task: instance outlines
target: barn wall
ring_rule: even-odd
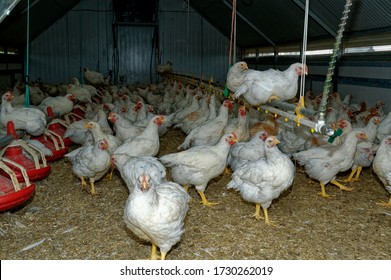
[[[225,37],[198,14],[190,6],[189,10],[186,2],[179,0],[174,1],[166,0],[160,0],[159,5],[160,59],[161,63],[172,62],[174,71],[186,75],[203,75],[208,79],[212,76],[214,81],[220,83],[221,85],[225,83],[226,75],[228,70],[229,40]],[[226,24],[230,24],[229,19]]]
[[[112,30],[113,14],[111,0],[102,0],[98,1],[90,0],[84,0],[50,27],[30,44],[30,80],[35,80],[41,78],[43,81],[52,83],[69,82],[73,76],[82,79],[81,70],[84,67],[106,74],[111,69],[113,52],[113,41]]]
[[[83,0],[31,43],[30,48],[30,80],[35,80],[39,78],[46,82],[56,83],[69,82],[72,77],[82,78],[81,71],[83,67],[106,74],[113,69],[116,82],[155,82],[157,78],[154,70],[156,64],[172,61],[175,72],[191,75],[203,75],[208,79],[212,76],[214,81],[224,85],[228,66],[229,40],[206,21],[196,12],[190,8],[188,13],[187,3],[181,0],[163,0],[159,1],[158,23],[159,27],[159,38],[154,37],[154,26],[124,25],[113,25],[114,16],[110,0],[99,1],[89,0]],[[152,48],[153,40],[159,39],[159,47],[158,52]]]

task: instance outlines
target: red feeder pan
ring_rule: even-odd
[[[61,136],[50,131],[46,131],[45,135],[37,137],[32,138],[30,139],[36,140],[42,143],[44,146],[52,151],[52,156],[45,156],[46,161],[50,162],[58,160],[64,157],[64,155],[68,152],[68,148],[65,146],[64,142],[61,137]]]
[[[20,170],[22,174],[24,173],[24,183],[19,183],[14,172],[4,163],[7,159],[3,159],[0,162],[0,169],[8,174],[11,179],[5,177],[0,174],[0,212],[6,211],[18,206],[26,201],[33,196],[35,189],[35,185],[30,183],[25,170],[24,171],[22,167]],[[8,164],[15,164],[11,162],[13,161],[8,161]]]
[[[62,119],[66,121],[69,124],[74,123],[72,122],[78,121],[82,119],[85,119],[79,115],[72,112],[70,113],[69,113],[63,116]]]
[[[61,145],[61,141],[62,140],[65,146],[69,146],[73,145],[73,142],[68,138],[64,138],[65,133],[67,129],[68,125],[65,121],[61,120],[56,118],[51,107],[49,107],[47,108],[48,116],[49,116],[53,118],[53,121],[47,127],[49,131],[53,132],[61,137],[61,139],[57,139],[57,143]]]
[[[15,140],[5,148],[1,150],[0,155],[1,156],[14,162],[20,165],[26,169],[27,175],[31,181],[35,181],[44,179],[49,175],[51,171],[51,167],[47,165],[46,160],[42,153],[35,148],[27,144],[25,141],[16,139],[17,137],[15,132],[13,123],[10,120],[7,124],[7,134],[15,136]],[[19,182],[23,182],[23,175],[21,171],[13,165],[6,162],[4,163],[7,165],[14,171]],[[33,160],[25,156],[22,152],[23,149],[33,157]],[[8,174],[1,170],[0,172],[7,176]],[[41,159],[42,163],[39,163]]]
[[[72,111],[75,114],[81,117],[82,118],[84,118],[85,112],[85,108],[79,105],[75,105]]]

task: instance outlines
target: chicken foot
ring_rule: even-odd
[[[96,195],[97,193],[95,190],[94,181],[91,177],[89,181],[90,181],[90,192],[92,195]]]
[[[157,253],[157,247],[156,245],[152,243],[151,257],[149,258],[152,260],[156,260],[160,259],[159,255]]]
[[[340,181],[342,182],[349,182],[358,181],[362,170],[362,166],[358,166],[357,168],[352,169],[352,171],[348,178],[343,180]],[[353,176],[355,175],[356,175],[354,179]]]
[[[203,191],[198,190],[197,192],[198,192],[201,197],[202,201],[199,203],[201,203],[206,206],[210,206],[208,207],[213,206],[219,204],[219,203],[210,202],[207,200],[205,195]]]
[[[350,188],[345,186],[341,184],[335,180],[332,180],[329,182],[335,185],[341,189],[339,190],[352,191],[353,189],[354,188]]]
[[[85,180],[84,177],[80,176],[79,177],[81,180],[82,188],[83,190],[85,186],[86,188],[87,184]]]
[[[391,207],[391,196],[388,202],[385,202],[381,201],[376,203],[376,204],[387,207]]]
[[[339,180],[342,182],[351,182],[353,181],[353,177],[356,173],[357,172],[357,168],[353,168],[348,178],[343,180]]]
[[[270,225],[274,225],[272,221],[270,220],[268,216],[268,212],[267,208],[262,207],[264,215],[264,217],[261,217],[260,212],[261,205],[260,204],[256,204],[256,210],[253,216],[254,217],[258,220],[263,219],[261,220],[265,220],[265,224]]]

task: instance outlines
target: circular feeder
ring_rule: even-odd
[[[15,136],[15,140],[8,145],[0,151],[0,156],[18,164],[22,166],[26,171],[28,177],[30,181],[34,181],[41,180],[45,178],[49,175],[51,171],[51,167],[48,165],[45,157],[41,151],[32,145],[31,145],[20,139],[17,139],[17,135],[15,132],[13,122],[9,121],[7,124],[7,134]],[[6,166],[7,165],[14,171],[19,182],[24,182],[23,175],[19,168],[16,168],[15,165],[10,164],[5,161]],[[5,172],[1,170],[0,171],[3,175],[7,176],[9,175]],[[32,159],[31,159],[25,155],[29,155]]]
[[[0,160],[0,170],[7,174],[9,178],[8,178],[0,174],[0,212],[6,211],[16,207],[20,205],[26,201],[33,196],[35,189],[35,185],[30,183],[26,170],[21,166],[4,158]],[[11,165],[20,170],[20,172],[23,176],[23,182],[19,182],[17,178],[15,172],[7,165]]]
[[[61,117],[63,118],[61,119],[65,120],[65,121],[68,125],[74,122],[84,119],[83,117],[79,115],[72,112],[69,113],[65,115]]]
[[[49,131],[54,132],[55,135],[59,135],[65,146],[69,146],[73,145],[73,142],[68,138],[64,138],[65,133],[69,125],[64,121],[60,119],[56,118],[51,107],[47,107],[48,116],[52,118],[52,120],[49,124],[47,128]],[[60,139],[57,139],[57,143],[61,146],[61,142]]]
[[[58,160],[64,157],[64,155],[68,153],[68,148],[66,147],[64,142],[61,136],[52,131],[46,130],[48,131],[45,131],[44,135],[37,137],[33,137],[29,139],[40,141],[47,149],[51,150],[52,154],[51,156],[45,155],[45,157],[46,161],[50,162]]]
[[[72,111],[75,114],[81,117],[82,118],[84,118],[85,112],[86,111],[85,107],[82,106],[78,104],[76,105],[75,105]]]

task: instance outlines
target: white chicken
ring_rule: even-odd
[[[160,146],[158,131],[158,127],[162,125],[165,121],[165,117],[158,115],[150,120],[148,125],[141,134],[135,137],[131,138],[127,140],[114,151],[114,154],[120,154],[124,153],[130,156],[156,156],[159,150]]]
[[[136,157],[128,160],[125,164],[126,167],[120,169],[121,175],[126,183],[129,190],[131,190],[124,209],[124,221],[128,228],[141,239],[152,243],[151,259],[155,260],[158,259],[165,260],[167,254],[175,244],[179,242],[184,231],[184,221],[189,208],[188,205],[190,197],[184,189],[176,183],[166,181],[162,173],[163,166],[156,160],[151,161],[152,157]],[[161,257],[157,253],[157,248],[160,248]]]
[[[85,119],[81,119],[83,120],[76,121],[71,123],[67,128],[64,135],[64,138],[69,138],[72,142],[76,144],[83,145],[84,143],[88,143],[92,144],[93,143],[93,139],[91,131],[89,129],[85,128],[85,125],[91,120]]]
[[[74,173],[81,179],[82,187],[83,189],[87,184],[84,178],[89,178],[90,188],[90,193],[95,196],[96,192],[94,183],[103,177],[108,171],[111,165],[110,160],[110,156],[108,152],[108,144],[106,140],[102,139],[103,140],[97,141],[95,145],[89,145],[83,146],[65,155],[72,163],[72,169]]]
[[[107,83],[102,74],[98,72],[89,70],[86,66],[84,69],[83,76],[84,74],[84,80],[89,84],[98,87],[107,84]]]
[[[367,138],[366,134],[361,131],[352,131],[347,136],[344,142],[341,146],[327,145],[314,148],[292,154],[293,158],[298,161],[300,165],[304,166],[306,172],[309,177],[315,179],[320,182],[322,196],[327,198],[331,197],[325,192],[325,185],[330,182],[338,187],[342,190],[350,191],[354,188],[349,188],[336,181],[335,178],[338,173],[348,170],[353,164],[353,157],[359,140],[366,140]]]
[[[72,94],[75,98],[78,101],[83,103],[92,102],[91,95],[91,93],[86,89],[82,87],[77,86],[73,84],[69,84],[68,86],[67,93]]]
[[[206,206],[212,206],[218,203],[208,202],[204,193],[208,183],[212,179],[222,174],[226,166],[227,158],[231,145],[237,142],[236,136],[231,133],[222,136],[217,144],[213,146],[201,146],[193,147],[187,150],[176,153],[168,154],[160,157],[160,161],[167,167],[171,167],[171,173],[173,180],[187,188],[191,185],[194,185],[202,200],[201,203]]]
[[[347,182],[358,181],[363,167],[371,167],[374,157],[376,153],[377,147],[374,143],[377,133],[377,128],[380,123],[380,118],[375,116],[371,119],[365,127],[359,129],[367,135],[367,141],[358,143],[356,149],[353,159],[352,171],[348,178],[341,182]],[[357,175],[354,177],[352,176]]]
[[[239,191],[243,199],[256,204],[256,210],[254,216],[257,220],[261,219],[260,212],[260,208],[262,207],[264,215],[265,224],[270,225],[271,223],[268,216],[268,208],[270,207],[272,200],[279,197],[282,192],[292,185],[295,173],[295,167],[289,157],[281,152],[276,145],[280,142],[275,136],[270,136],[264,141],[265,158],[244,165],[238,168],[232,175],[232,180],[227,184],[228,189],[233,189]]]
[[[61,116],[65,115],[71,112],[74,106],[75,97],[73,96],[74,95],[69,93],[64,96],[46,97],[37,107],[47,115],[47,107],[51,107],[53,111],[54,114]]]
[[[239,61],[232,65],[229,69],[227,75],[227,79],[226,84],[228,88],[229,89],[233,92],[236,92],[239,87],[243,84],[245,74],[248,69],[248,67],[247,63],[243,61]]]
[[[388,192],[391,194],[391,134],[383,138],[379,146],[375,157],[373,161],[373,171],[379,178]],[[388,202],[380,202],[377,204],[388,207],[391,207],[391,196]]]
[[[228,99],[223,102],[220,108],[218,116],[214,119],[204,123],[190,131],[184,141],[177,149],[179,150],[186,149],[190,147],[208,145],[215,145],[221,138],[223,130],[228,122],[228,111],[232,106],[232,102]]]
[[[385,136],[391,134],[391,110],[382,120],[378,127],[377,132],[376,139],[377,143],[380,143]]]
[[[121,141],[125,141],[131,138],[141,134],[145,128],[145,127],[136,126],[126,119],[119,114],[111,112],[108,117],[108,120],[112,122],[114,126],[114,129],[116,137],[120,139]]]
[[[237,138],[237,142],[246,141],[250,138],[249,124],[249,120],[245,105],[241,105],[238,110],[238,116],[235,120],[234,122],[227,124],[227,125],[223,130],[223,134],[228,134],[226,133],[234,132]]]
[[[234,95],[235,98],[242,96],[252,105],[258,105],[266,103],[266,102],[274,99],[278,99],[282,101],[291,99],[296,96],[298,88],[298,77],[308,73],[307,66],[300,63],[293,63],[289,68],[284,71],[282,71],[271,69],[265,71],[251,70],[253,69],[246,70],[243,83],[237,90]]]
[[[108,150],[109,154],[113,154],[116,149],[122,144],[122,141],[113,135],[104,132],[101,128],[100,124],[96,122],[92,121],[88,121],[88,122],[84,124],[84,128],[86,128],[90,130],[92,134],[95,143],[103,139],[108,143]]]
[[[269,135],[264,131],[259,131],[247,142],[239,142],[233,145],[230,150],[227,161],[227,165],[234,171],[240,167],[248,163],[253,162],[265,157],[264,142]]]
[[[15,129],[22,129],[33,136],[37,136],[41,135],[45,131],[47,123],[46,116],[41,110],[34,108],[29,108],[23,107],[13,108],[11,104],[13,97],[12,93],[8,91],[2,95],[1,113],[0,118],[0,122],[3,127],[7,126],[8,121],[13,121]]]

